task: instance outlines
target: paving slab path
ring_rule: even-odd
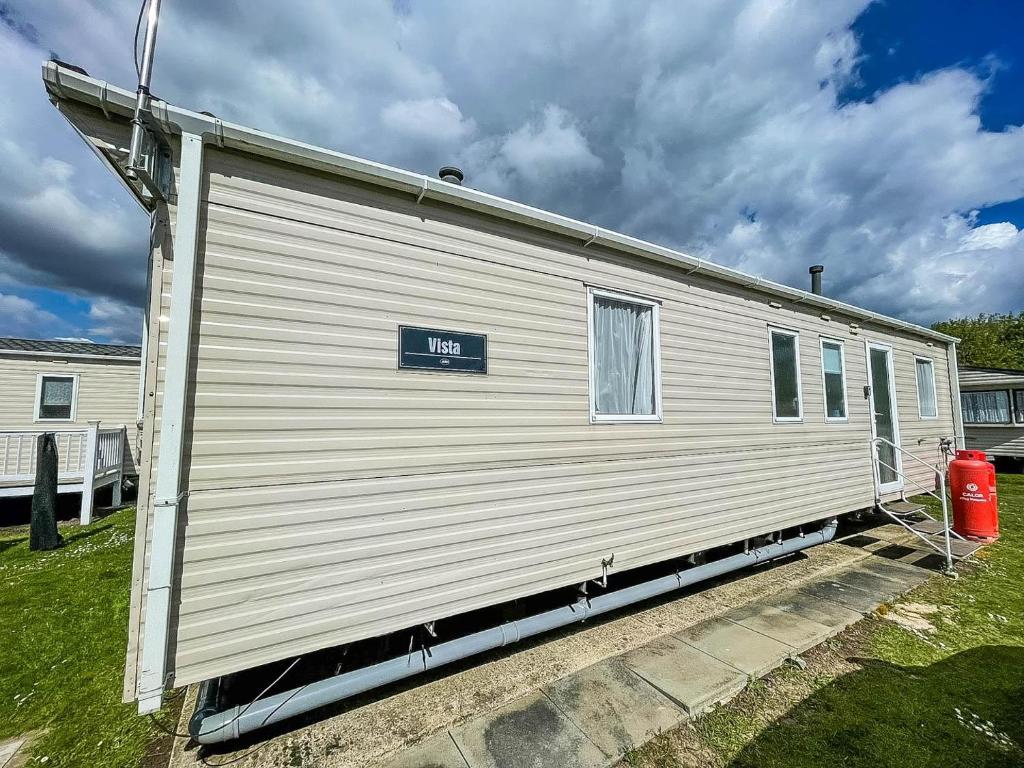
[[[900,551],[895,561],[877,551],[913,545],[885,525],[883,535],[851,545],[837,541],[771,567],[751,569],[705,590],[666,601],[618,618],[567,630],[503,655],[483,658],[470,667],[369,702],[327,719],[231,752],[217,752],[206,764],[229,762],[241,768],[261,768],[299,759],[303,765],[330,768],[377,766],[388,768],[596,768],[615,764],[626,751],[734,696],[751,681],[828,638],[934,574]],[[171,759],[172,768],[191,768],[203,764],[204,754],[181,739]]]

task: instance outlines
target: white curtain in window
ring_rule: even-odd
[[[595,296],[593,308],[594,338],[594,380],[596,413],[604,415],[654,415],[653,324],[653,311],[651,307]]]
[[[920,417],[935,417],[937,413],[937,406],[936,402],[933,365],[931,361],[925,360],[916,360],[917,382]]]
[[[983,424],[988,423],[1004,424],[1010,422],[1009,396],[1007,391],[997,390],[998,391],[975,392],[963,392],[961,396],[964,422],[969,423]]]

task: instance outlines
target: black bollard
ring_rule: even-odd
[[[35,485],[32,499],[29,549],[34,551],[55,549],[63,544],[63,540],[58,531],[56,519],[58,473],[58,456],[55,435],[51,433],[43,433],[37,440]]]

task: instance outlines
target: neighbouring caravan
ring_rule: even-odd
[[[139,418],[140,347],[51,340],[0,338],[0,497],[29,496],[34,491],[36,439],[43,432],[55,432],[58,451],[58,489],[60,493],[82,492],[81,521],[90,522],[94,489],[112,484],[115,502],[119,503],[122,479],[137,476],[137,422]]]
[[[568,612],[580,617],[613,604],[601,585],[649,564],[678,561],[671,585],[728,568],[711,562],[683,571],[682,557],[745,541],[727,567],[827,540],[835,517],[901,496],[905,477],[933,489],[943,441],[960,433],[955,346],[952,337],[468,188],[255,131],[155,100],[147,115],[149,149],[135,181],[123,168],[135,95],[52,62],[44,66],[44,81],[54,104],[153,215],[141,483],[126,690],[145,712],[158,706],[164,690],[306,653],[420,626],[434,650],[346,678],[344,692],[391,679],[389,669],[439,663],[555,626]],[[589,600],[447,642],[442,620],[511,600],[589,583]],[[201,733],[213,740],[238,731],[238,714]],[[275,706],[276,717],[312,702],[309,689]]]
[[[1024,371],[973,367],[962,367],[959,373],[959,379],[966,448],[985,451],[990,457],[1024,460]]]

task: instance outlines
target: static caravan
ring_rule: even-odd
[[[955,338],[459,185],[269,135],[158,101],[144,114],[149,148],[138,171],[124,169],[135,95],[51,62],[43,70],[51,100],[153,216],[142,466],[126,696],[152,711],[165,688],[218,679],[249,668],[408,630],[430,647],[430,653],[404,655],[293,691],[267,711],[254,705],[199,726],[200,741],[217,740],[326,700],[577,619],[703,576],[828,539],[837,516],[902,496],[909,480],[933,488],[944,441],[960,433]],[[566,605],[456,637],[445,635],[449,620],[541,593],[573,596]],[[658,579],[611,592],[615,583],[658,563],[675,563]]]
[[[962,367],[959,372],[959,378],[966,447],[984,451],[992,457],[1024,461],[1024,371],[973,367]]]
[[[0,338],[0,498],[31,495],[34,488],[36,441],[42,432],[55,432],[59,459],[58,493],[82,492],[81,521],[86,524],[91,518],[94,489],[113,485],[115,505],[119,503],[122,479],[137,476],[137,422],[139,417],[140,347],[133,346],[47,340]]]

